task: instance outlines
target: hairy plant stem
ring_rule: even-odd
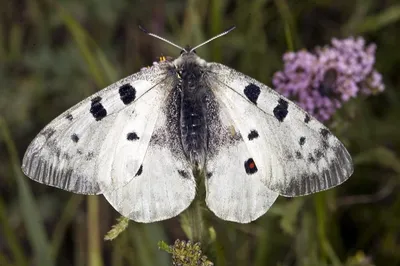
[[[193,201],[190,206],[182,215],[181,221],[183,229],[190,240],[194,242],[207,243],[207,238],[208,238],[206,222],[203,215],[204,207],[203,205],[204,203],[205,188],[204,183],[204,173],[195,173],[195,177],[197,185],[196,195]]]

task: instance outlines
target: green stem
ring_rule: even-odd
[[[196,196],[189,208],[182,214],[182,218],[181,222],[183,229],[190,240],[194,242],[207,243],[207,236],[205,220],[204,221],[203,212],[204,208],[203,207],[205,191],[204,180],[204,173],[196,173],[195,176],[197,187]]]
[[[317,229],[319,242],[323,253],[321,257],[326,258],[327,256],[332,263],[332,265],[342,265],[342,264],[336,254],[328,240],[326,234],[326,227],[325,229],[327,218],[325,193],[323,192],[321,193],[317,193],[315,196],[315,202],[317,221]]]
[[[204,240],[205,236],[205,228],[202,214],[202,210],[201,203],[199,199],[195,198],[194,202],[192,204],[188,210],[188,220],[191,231],[191,240],[194,242],[199,242],[203,243],[202,241]]]
[[[295,49],[295,45],[294,41],[299,39],[295,36],[295,31],[296,27],[295,20],[292,15],[290,9],[289,5],[287,4],[286,0],[275,0],[275,3],[277,7],[279,13],[282,19],[284,24],[284,28],[287,45],[289,51],[293,51]]]
[[[101,248],[99,230],[99,205],[97,196],[88,196],[87,205],[88,203],[88,215],[87,219],[88,237],[88,266],[102,266],[101,252]]]

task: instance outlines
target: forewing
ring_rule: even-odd
[[[180,141],[178,115],[178,97],[179,91],[174,91],[170,96],[161,110],[157,115],[156,127],[147,148],[143,162],[135,176],[128,184],[115,190],[104,193],[105,197],[116,210],[124,216],[138,222],[153,222],[170,218],[175,216],[187,208],[195,197],[196,189],[196,185],[191,166],[189,162],[184,155]]]
[[[111,189],[116,185],[124,185],[131,179],[138,170],[140,164],[136,162],[129,166],[118,168],[120,161],[127,162],[132,159],[127,154],[127,146],[133,149],[130,154],[135,154],[135,149],[147,145],[150,137],[146,135],[154,122],[151,118],[151,114],[160,100],[167,95],[172,87],[167,85],[169,81],[165,64],[158,64],[121,80],[111,85],[77,104],[56,118],[41,131],[29,146],[23,159],[22,170],[29,177],[38,182],[77,193],[90,194],[98,194]],[[141,136],[140,141],[127,141],[127,134],[128,130],[136,130],[136,134]],[[133,119],[139,115],[150,119],[138,125],[133,125],[133,121],[143,121],[139,119]],[[136,160],[143,160],[144,153],[141,158],[137,157]]]
[[[248,118],[239,130],[243,137],[249,139],[246,141],[252,156],[257,159],[256,163],[263,168],[264,173],[261,177],[264,183],[272,190],[284,196],[294,196],[305,195],[330,188],[343,183],[353,172],[352,159],[344,146],[327,128],[296,105],[263,84],[247,76],[220,64],[211,63],[209,76],[214,88],[222,99],[234,104],[230,109],[241,110]]]

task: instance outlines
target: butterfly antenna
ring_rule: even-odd
[[[235,29],[235,26],[233,26],[231,27],[225,31],[219,34],[204,42],[191,49],[189,52],[191,52],[204,45],[214,40],[215,39],[216,39],[227,34],[234,29]]]
[[[148,31],[141,26],[139,24],[139,29],[148,35],[149,35],[156,38],[161,40],[167,43],[180,49],[181,51],[183,50],[187,51],[182,47],[180,46],[175,44],[168,40],[153,33],[148,32]]]

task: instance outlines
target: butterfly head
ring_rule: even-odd
[[[180,57],[178,57],[184,60],[187,60],[194,59],[198,58],[196,51],[191,47],[188,45],[183,49],[182,49],[180,53]]]
[[[187,65],[194,64],[202,65],[206,64],[206,61],[202,59],[197,55],[196,51],[191,48],[190,46],[186,46],[183,50],[181,50],[180,56],[176,59],[174,60],[173,64],[177,67],[179,68],[180,67],[183,65]]]
[[[186,45],[184,49],[181,50],[180,55],[193,53],[196,54],[196,51],[192,49],[192,47],[188,45]]]

